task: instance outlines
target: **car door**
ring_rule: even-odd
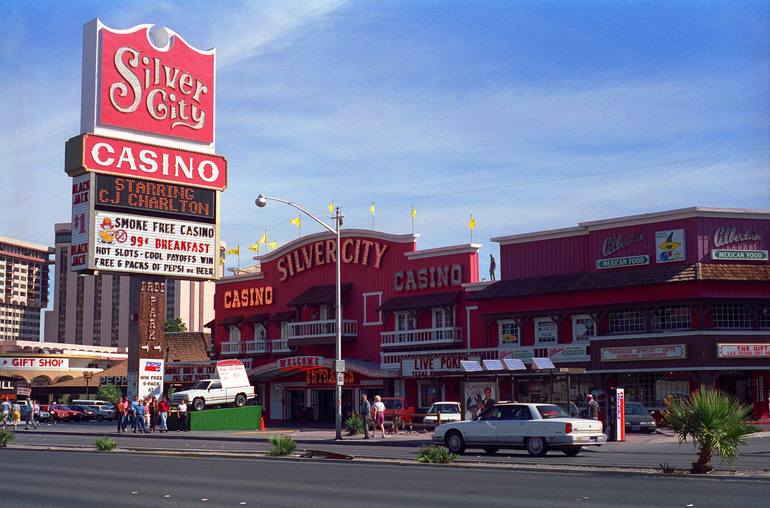
[[[496,406],[475,421],[469,422],[465,426],[464,438],[467,443],[472,444],[496,443],[498,431],[497,429],[501,412],[501,408]]]
[[[220,381],[212,381],[209,387],[209,396],[208,400],[212,403],[216,404],[220,404],[225,402],[225,390],[222,389],[222,385]]]
[[[528,406],[520,405],[504,406],[498,425],[498,442],[505,445],[522,445],[527,434],[531,423],[531,414]]]

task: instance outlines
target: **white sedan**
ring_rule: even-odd
[[[568,456],[576,456],[583,446],[596,446],[606,442],[607,437],[602,431],[602,425],[600,421],[573,418],[557,405],[545,404],[497,403],[474,420],[449,423],[438,426],[433,435],[433,441],[444,444],[452,453],[461,453],[467,448],[480,448],[489,453],[494,453],[503,448],[526,449],[530,455],[540,457],[545,455],[549,449],[560,450]]]
[[[441,423],[457,422],[462,420],[462,416],[461,407],[459,402],[454,402],[443,401],[432,404],[428,412],[430,415],[424,417],[424,423],[428,425],[436,425],[440,414]]]

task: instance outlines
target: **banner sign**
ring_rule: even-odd
[[[606,362],[643,361],[659,360],[686,359],[686,344],[676,344],[672,345],[648,346],[633,347],[601,348],[601,361]]]
[[[97,124],[209,144],[214,143],[215,50],[201,51],[191,46],[180,36],[173,31],[164,27],[151,31],[153,25],[145,24],[122,30],[111,29],[97,20],[86,25],[84,40],[84,90],[97,95],[94,99],[84,94],[84,102],[91,102],[97,107],[94,116]]]
[[[96,173],[95,178],[94,205],[95,210],[124,212],[154,216],[167,216],[172,218],[189,219],[202,222],[216,223],[216,191],[181,185],[147,181]]]
[[[163,394],[164,376],[164,360],[159,359],[139,358],[138,392],[137,394],[140,400],[149,397],[154,397],[159,398]]]
[[[768,250],[738,250],[716,249],[712,249],[711,254],[712,260],[733,261],[768,261]]]
[[[65,370],[69,369],[69,358],[40,357],[39,358],[31,357],[2,357],[0,360],[0,369],[5,370]]]
[[[298,370],[311,369],[331,366],[331,360],[320,356],[296,356],[277,360],[275,366],[281,370]]]
[[[597,269],[619,268],[620,267],[639,266],[648,265],[650,261],[649,255],[637,255],[635,256],[629,256],[613,258],[599,259],[596,262]]]
[[[154,145],[91,134],[81,134],[68,140],[65,145],[65,171],[71,176],[76,176],[86,172],[98,172],[200,187],[215,190],[225,190],[227,183],[227,160],[221,156],[174,148]]]
[[[770,343],[751,343],[731,344],[717,343],[717,358],[770,358]]]
[[[233,359],[231,360],[222,360],[217,362],[216,367],[217,375],[221,382],[222,388],[230,388],[250,386],[250,383],[244,365],[240,360]]]
[[[675,229],[677,230],[657,231],[655,234],[656,256],[656,263],[665,263],[681,261],[685,260],[685,233],[684,229]]]

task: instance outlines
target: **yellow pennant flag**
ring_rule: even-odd
[[[289,222],[299,228],[301,225],[301,217],[299,216],[295,217],[297,218],[292,218]]]
[[[248,247],[250,251],[251,250],[257,252],[259,251],[259,243],[256,243]]]
[[[220,247],[219,263],[220,265],[224,265],[225,263],[226,252],[224,248],[222,247]]]
[[[257,243],[258,244],[267,243],[268,241],[267,237],[267,233],[264,233],[259,239]]]
[[[238,247],[225,251],[228,253],[226,254],[234,255],[238,255],[240,254],[240,250],[239,245]]]
[[[476,221],[471,214],[468,224],[469,229],[473,230],[474,229],[476,228]]]
[[[411,212],[411,218],[414,219],[415,219],[417,214],[416,207],[415,209],[412,205]]]
[[[330,214],[334,213],[334,202],[332,201],[331,200],[327,206],[327,208]]]
[[[370,207],[369,206],[369,211],[372,216],[376,215],[375,214],[375,204],[373,201]]]
[[[277,242],[275,241],[271,241],[268,245],[270,249],[276,249],[277,247]]]

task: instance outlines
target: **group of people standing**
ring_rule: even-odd
[[[8,425],[12,425],[16,431],[24,416],[26,431],[30,428],[37,429],[38,423],[38,417],[40,410],[39,404],[35,401],[28,398],[22,404],[17,400],[12,402],[7,399],[3,401],[1,406],[2,414],[0,418],[2,418],[2,429],[5,430]]]
[[[167,422],[171,407],[169,400],[162,395],[160,401],[155,397],[147,397],[141,400],[135,394],[130,402],[125,396],[115,405],[116,409],[117,432],[127,432],[130,425],[132,433],[168,432]],[[189,431],[189,423],[186,404],[182,402],[178,406],[179,414],[179,425],[177,430]]]
[[[382,401],[380,395],[375,395],[374,404],[369,403],[367,394],[362,393],[359,408],[359,413],[364,419],[364,439],[369,439],[369,429],[373,420],[374,424],[374,429],[371,436],[375,439],[377,430],[380,429],[383,438],[387,437],[385,431],[385,405]]]

